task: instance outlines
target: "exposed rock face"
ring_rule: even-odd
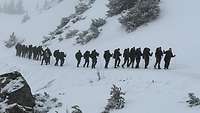
[[[35,105],[35,100],[31,92],[31,90],[27,82],[26,81],[19,72],[11,72],[13,73],[9,73],[1,75],[0,76],[0,112],[3,113],[3,112],[10,113],[32,113],[34,112],[33,108]]]

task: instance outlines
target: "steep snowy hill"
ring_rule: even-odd
[[[186,94],[193,92],[200,96],[200,91],[199,87],[200,79],[199,61],[200,53],[198,52],[200,47],[199,40],[199,32],[198,28],[200,25],[197,21],[200,19],[199,8],[199,1],[195,0],[161,0],[161,15],[159,19],[139,28],[134,32],[130,33],[126,33],[124,29],[118,21],[118,16],[107,19],[107,23],[102,27],[102,31],[99,37],[85,45],[74,44],[75,38],[63,40],[62,42],[55,40],[51,41],[49,46],[52,50],[59,49],[67,53],[66,63],[65,63],[64,67],[54,67],[53,63],[55,63],[54,59],[52,58],[52,65],[46,66],[40,66],[40,62],[16,57],[14,48],[10,49],[5,48],[3,41],[7,39],[12,32],[15,32],[17,36],[23,39],[26,39],[26,43],[40,44],[43,39],[42,37],[55,29],[60,23],[61,18],[74,13],[74,8],[78,0],[64,0],[63,2],[48,10],[38,13],[34,11],[30,13],[31,19],[27,22],[21,25],[22,16],[0,14],[0,52],[3,53],[0,57],[0,73],[18,70],[24,74],[34,93],[43,92],[47,92],[54,96],[59,98],[64,104],[62,108],[54,109],[49,113],[55,113],[56,109],[61,113],[65,113],[67,107],[69,110],[71,106],[78,104],[84,113],[98,113],[102,112],[107,102],[112,84],[116,84],[121,87],[126,93],[126,105],[124,109],[117,111],[113,111],[113,113],[134,113],[132,112],[144,113],[199,113],[200,108],[189,108],[185,102],[188,99]],[[112,61],[109,69],[103,69],[104,61],[102,55],[104,50],[117,48],[119,47],[123,49],[133,46],[140,47],[149,47],[154,51],[155,48],[161,46],[165,49],[171,47],[177,56],[173,60],[169,70],[154,70],[153,65],[155,61],[154,57],[151,58],[150,65],[148,70],[140,69],[113,69],[113,61]],[[92,19],[100,17],[105,17],[107,8],[106,5],[109,0],[96,0],[92,7],[83,14],[86,19],[72,25],[71,28],[82,30],[88,29]],[[97,49],[101,54],[98,63],[97,70],[81,68],[76,68],[76,61],[73,54],[80,49],[81,51]],[[32,10],[38,2],[34,1],[33,6],[31,2],[25,0],[27,8],[30,4]],[[97,72],[99,72],[102,78],[99,82],[98,80]],[[145,67],[143,61],[141,67]]]

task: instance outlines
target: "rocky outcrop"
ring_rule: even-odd
[[[13,73],[8,73],[1,75],[0,76],[0,112],[3,113],[3,112],[10,113],[32,113],[34,112],[33,108],[35,105],[35,100],[31,92],[31,90],[28,84],[21,74],[22,73],[16,72],[11,72]]]

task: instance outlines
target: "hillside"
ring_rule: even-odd
[[[53,66],[54,60],[52,57],[52,65],[45,66],[41,66],[40,62],[16,57],[14,48],[8,49],[4,47],[4,42],[13,31],[19,37],[26,40],[25,44],[34,44],[39,45],[43,39],[43,36],[48,35],[49,32],[54,31],[59,24],[62,17],[68,16],[74,12],[74,8],[77,4],[77,0],[65,0],[59,4],[48,10],[40,12],[35,11],[34,8],[37,2],[33,0],[33,3],[28,2],[24,2],[27,9],[29,9],[31,19],[22,25],[21,22],[23,16],[0,14],[0,52],[3,53],[0,57],[0,73],[8,72],[16,70],[22,72],[30,85],[33,93],[40,93],[47,92],[51,95],[58,98],[64,105],[60,108],[54,109],[49,113],[53,113],[57,110],[61,113],[65,113],[66,109],[76,104],[80,106],[84,113],[98,113],[102,112],[107,102],[112,84],[115,84],[123,88],[121,89],[126,92],[126,105],[124,109],[112,112],[115,113],[134,113],[132,112],[144,113],[199,113],[199,108],[192,108],[188,107],[186,102],[188,93],[193,92],[197,95],[200,95],[200,91],[199,86],[200,78],[199,61],[200,53],[198,52],[200,47],[199,42],[198,20],[200,19],[199,8],[199,1],[195,0],[190,1],[182,0],[161,0],[161,16],[157,20],[139,28],[135,31],[128,34],[118,21],[118,15],[107,19],[107,23],[102,27],[102,31],[97,39],[92,40],[88,44],[84,45],[75,44],[75,38],[70,39],[66,39],[61,42],[53,40],[48,43],[51,50],[59,49],[63,51],[67,54],[66,62],[64,67],[57,67]],[[169,70],[154,70],[153,67],[155,60],[154,56],[151,59],[148,70],[140,69],[113,69],[113,59],[109,69],[103,69],[104,61],[102,56],[104,51],[108,49],[113,50],[119,47],[122,49],[135,46],[138,47],[150,47],[154,52],[156,47],[162,46],[164,49],[173,48],[173,52],[177,55],[175,59],[173,59]],[[82,30],[88,29],[92,19],[100,17],[105,17],[107,9],[106,4],[109,2],[106,0],[96,0],[92,7],[83,14],[86,19],[72,25],[71,28]],[[76,61],[73,54],[80,49],[81,51],[97,49],[100,54],[96,70],[82,68],[76,68]],[[101,74],[102,80],[98,81],[97,71]],[[141,67],[144,67],[144,63],[142,59]]]

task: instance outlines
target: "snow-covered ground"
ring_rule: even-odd
[[[189,108],[185,102],[188,99],[187,94],[193,91],[196,95],[200,95],[200,91],[199,87],[200,81],[199,59],[200,55],[199,48],[200,48],[199,37],[199,32],[198,28],[200,24],[197,20],[200,20],[199,7],[200,1],[194,0],[162,0],[161,5],[162,12],[159,19],[145,26],[140,27],[137,31],[127,34],[118,21],[117,17],[107,18],[107,24],[102,28],[103,30],[99,37],[95,40],[93,40],[86,45],[73,45],[74,39],[65,40],[59,43],[57,41],[52,43],[50,46],[51,50],[60,49],[66,52],[67,56],[64,67],[53,67],[54,59],[52,59],[52,65],[46,66],[40,66],[40,62],[16,57],[14,48],[12,49],[8,49],[3,46],[3,41],[6,40],[13,31],[28,43],[39,44],[43,36],[54,30],[59,23],[61,18],[69,15],[74,12],[74,7],[77,3],[77,0],[64,0],[64,1],[51,9],[41,13],[31,12],[31,20],[24,24],[21,24],[22,16],[0,14],[0,52],[2,53],[0,56],[0,73],[18,70],[23,73],[24,77],[26,78],[32,89],[33,93],[41,93],[46,91],[51,95],[57,97],[64,103],[63,107],[58,109],[59,113],[64,113],[66,109],[76,104],[80,106],[84,113],[100,113],[104,109],[113,83],[121,87],[126,93],[126,105],[124,109],[117,111],[113,111],[113,113],[131,113],[135,112],[142,113],[199,113],[200,108]],[[141,47],[149,47],[154,51],[155,48],[161,46],[165,49],[171,47],[177,56],[173,59],[169,70],[154,70],[153,65],[156,60],[152,57],[149,68],[148,70],[140,69],[114,69],[112,64],[109,69],[103,69],[104,61],[102,57],[103,51],[109,49],[120,48],[124,49],[132,46]],[[76,68],[76,61],[73,54],[79,49],[83,51],[97,49],[101,54],[96,70],[81,68]],[[90,20],[97,17],[104,17],[107,9],[105,5],[108,0],[97,0],[90,9],[83,14],[88,18],[72,26],[81,29],[87,29]],[[98,80],[97,72],[99,72],[102,78],[99,82]],[[54,113],[56,109],[54,109],[49,113]],[[143,61],[141,67],[143,67]]]

